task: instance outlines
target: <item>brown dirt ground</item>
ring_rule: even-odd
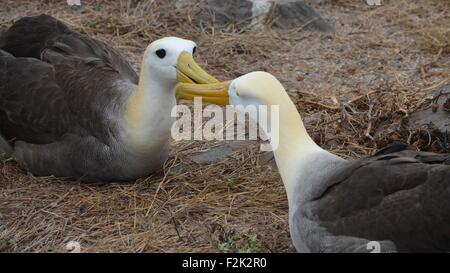
[[[336,28],[336,34],[325,34],[298,29],[292,30],[237,30],[232,27],[220,29],[207,24],[200,25],[197,18],[200,11],[198,0],[179,12],[168,6],[168,1],[103,1],[83,0],[86,10],[85,14],[78,14],[67,7],[64,1],[0,0],[0,31],[4,31],[19,17],[46,13],[59,18],[77,30],[110,43],[119,49],[138,69],[141,56],[147,44],[157,38],[172,35],[196,40],[200,47],[197,58],[203,67],[221,79],[229,79],[251,71],[264,70],[273,73],[286,87],[302,115],[309,131],[319,145],[349,159],[368,155],[391,140],[414,141],[409,132],[389,132],[383,141],[372,138],[376,128],[381,123],[395,126],[416,108],[429,105],[431,91],[450,82],[450,2],[441,0],[419,0],[411,1],[385,0],[382,7],[369,7],[362,1],[338,0],[334,1],[316,0],[306,1],[317,8]],[[96,184],[86,185],[71,181],[61,181],[52,177],[34,178],[20,170],[14,161],[6,159],[0,161],[0,252],[63,252],[68,241],[78,241],[85,252],[218,252],[222,251],[291,252],[293,248],[289,237],[287,217],[288,206],[282,183],[274,164],[265,164],[255,143],[242,147],[221,162],[210,165],[198,165],[191,160],[192,155],[221,144],[216,142],[196,142],[185,141],[174,143],[170,159],[161,173],[126,183]]]

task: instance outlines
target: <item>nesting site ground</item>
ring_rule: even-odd
[[[434,92],[450,83],[450,2],[441,0],[385,0],[382,6],[370,7],[363,0],[305,1],[315,7],[336,30],[334,34],[309,31],[304,28],[286,30],[229,26],[221,29],[208,22],[200,23],[201,1],[190,1],[177,11],[171,1],[160,0],[150,1],[123,0],[119,1],[83,0],[84,12],[74,11],[63,1],[0,0],[0,31],[4,31],[21,17],[45,13],[56,17],[80,32],[107,42],[119,49],[138,70],[144,48],[152,41],[165,36],[178,36],[196,41],[199,47],[196,58],[205,69],[224,81],[251,71],[262,70],[272,73],[284,84],[300,112],[309,132],[320,146],[350,160],[367,156],[392,141],[408,142],[420,149],[443,151],[442,146],[432,141],[425,141],[404,126],[409,116],[416,111],[430,106]],[[66,251],[66,244],[71,241],[80,242],[82,252],[293,252],[288,229],[288,208],[285,190],[271,156],[260,152],[255,141],[236,146],[222,159],[209,165],[195,162],[195,156],[222,146],[222,142],[183,141],[174,142],[170,158],[161,172],[138,180],[121,183],[84,184],[74,181],[65,181],[52,177],[35,178],[20,169],[14,161],[3,157],[0,161],[0,252],[53,252]]]

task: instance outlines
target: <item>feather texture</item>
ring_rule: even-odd
[[[331,176],[327,178],[326,185],[321,193],[303,202],[293,214],[293,228],[297,237],[297,245],[306,244],[310,251],[325,252],[368,252],[367,243],[371,241],[378,241],[381,245],[381,251],[422,252],[450,252],[450,155],[418,152],[405,145],[393,145],[379,152],[375,156],[355,161],[348,161]]]
[[[0,107],[0,133],[8,140],[15,141],[13,155],[20,164],[36,175],[51,175],[78,178],[85,180],[123,180],[136,178],[152,172],[161,166],[168,154],[168,141],[156,147],[154,153],[136,156],[122,146],[123,136],[121,124],[126,103],[135,92],[138,82],[138,75],[120,53],[107,44],[69,29],[66,25],[51,16],[42,15],[23,18],[16,22],[0,39]]]

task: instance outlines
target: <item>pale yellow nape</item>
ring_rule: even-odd
[[[144,119],[144,104],[142,103],[144,98],[144,93],[145,89],[144,85],[148,82],[146,78],[150,72],[145,70],[144,62],[148,55],[150,50],[155,42],[152,42],[146,49],[143,56],[142,60],[138,85],[134,94],[129,101],[126,107],[125,116],[129,126],[131,127],[131,132],[135,129],[139,128],[142,124]],[[168,38],[164,38],[158,41],[161,41]]]
[[[149,69],[144,63],[152,52],[152,49],[161,44],[173,45],[179,43],[180,38],[174,37],[165,37],[155,41],[148,45],[143,55],[140,72],[139,82],[137,87],[135,93],[126,105],[125,118],[128,123],[129,129],[129,134],[132,135],[144,126],[147,126],[148,119],[151,118],[146,114],[146,109],[148,109],[148,104],[144,100],[150,96],[146,96],[146,93],[152,92],[151,88],[161,88],[157,84],[157,82],[153,82],[149,79],[151,75],[151,71],[148,71]],[[157,101],[154,105],[160,105]],[[154,92],[155,95],[157,92]]]
[[[144,114],[143,107],[144,109],[144,105],[142,102],[144,98],[144,87],[143,87],[145,80],[144,81],[145,73],[143,73],[144,68],[141,66],[140,78],[139,83],[134,94],[129,101],[126,106],[125,117],[128,124],[131,127],[131,131],[133,131],[133,128],[136,129],[142,126]]]
[[[293,145],[301,146],[308,145],[316,145],[307,132],[300,115],[296,107],[280,82],[272,75],[266,72],[252,72],[236,80],[236,91],[237,95],[255,99],[261,104],[270,106],[271,105],[278,105],[280,112],[280,119],[277,121],[280,129],[280,137],[283,136],[284,140]]]
[[[264,72],[252,72],[236,80],[235,85],[236,94],[244,100],[249,99],[257,102],[262,105],[279,105],[279,120],[274,121],[278,123],[279,133],[278,147],[274,152],[275,158],[284,184],[289,194],[299,172],[299,167],[303,162],[306,166],[310,156],[313,153],[320,153],[324,151],[314,142],[307,132],[300,115],[296,107],[280,82],[271,74]]]
[[[171,119],[170,114],[171,106],[175,106],[175,99],[173,95],[173,105],[170,105],[170,92],[162,90],[155,90],[164,87],[159,85],[156,79],[151,79],[151,72],[149,67],[145,63],[147,58],[155,44],[163,42],[172,37],[168,37],[156,41],[150,44],[145,51],[142,61],[140,71],[139,82],[134,93],[126,104],[124,115],[125,127],[127,138],[127,143],[136,149],[144,151],[155,147],[166,141],[170,138],[170,123]],[[162,95],[167,93],[167,97]]]

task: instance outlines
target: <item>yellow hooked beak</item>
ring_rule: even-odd
[[[195,97],[201,97],[203,102],[220,105],[229,105],[229,98],[228,91],[231,81],[226,82],[221,82],[210,84],[203,84],[183,83],[179,83],[176,87],[176,95],[177,99],[194,100]]]
[[[218,83],[219,81],[215,78],[206,72],[196,63],[191,54],[185,51],[180,54],[178,58],[177,68],[176,66],[178,74],[176,79],[181,83],[190,83],[205,84]]]
[[[176,97],[179,101],[181,99],[192,100],[196,97],[202,97],[203,101],[204,102],[221,105],[227,105],[229,101],[228,94],[228,89],[231,82],[220,82],[215,78],[204,71],[193,59],[192,55],[187,52],[184,52],[179,55],[177,66],[177,73],[178,71],[177,79],[179,83],[176,88]]]

